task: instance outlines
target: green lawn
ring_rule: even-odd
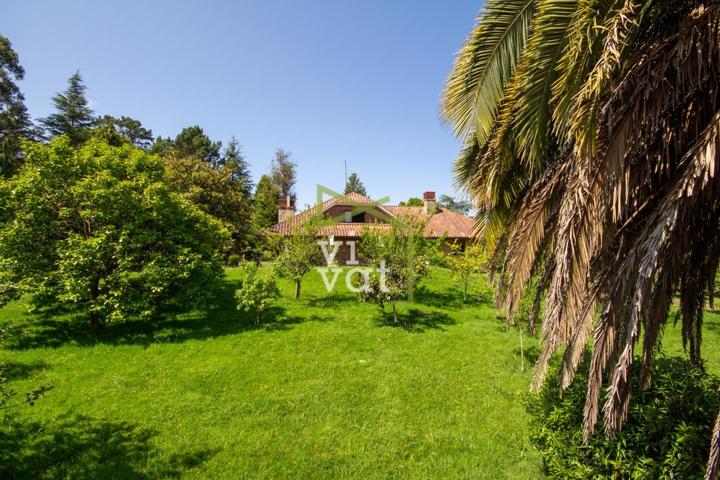
[[[527,440],[526,419],[521,400],[529,384],[529,371],[521,372],[517,333],[507,331],[490,303],[490,291],[478,281],[474,305],[464,306],[446,271],[435,269],[414,302],[400,307],[402,326],[387,324],[375,306],[358,303],[339,278],[337,294],[328,297],[318,273],[308,274],[301,301],[293,301],[291,284],[282,283],[283,297],[269,322],[255,329],[251,315],[235,312],[232,296],[238,272],[229,269],[226,290],[216,307],[155,325],[136,322],[110,327],[96,338],[73,316],[28,315],[24,304],[15,302],[0,311],[0,323],[16,323],[21,329],[0,348],[0,360],[13,364],[12,387],[21,392],[43,382],[56,386],[33,407],[6,410],[0,426],[0,478],[66,478],[541,478],[541,461]],[[705,344],[711,358],[718,358],[718,315],[709,315]],[[669,327],[668,350],[679,349],[676,329]],[[526,341],[531,360],[537,353],[537,341]]]

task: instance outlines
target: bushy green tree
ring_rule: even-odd
[[[26,144],[27,162],[16,177],[0,182],[0,300],[7,300],[24,292],[34,293],[41,304],[61,304],[77,306],[89,315],[91,329],[97,329],[101,322],[154,316],[169,310],[180,310],[204,304],[222,276],[221,260],[217,254],[228,240],[228,233],[219,222],[173,191],[169,184],[163,163],[156,157],[132,146],[113,147],[93,138],[77,150],[67,137],[60,137],[47,144]]]
[[[24,70],[20,64],[17,53],[13,50],[9,39],[0,34],[0,176],[8,177],[14,174],[22,162],[22,156],[21,142],[32,135],[32,125],[24,101],[24,97],[16,83],[24,78]]]
[[[257,229],[262,230],[276,223],[278,218],[278,201],[280,193],[267,175],[263,175],[258,183],[253,200],[253,211],[252,215],[253,223]]]
[[[265,311],[274,304],[275,300],[280,297],[280,292],[277,286],[276,275],[273,270],[260,270],[253,264],[248,263],[243,266],[244,271],[240,286],[236,291],[235,295],[238,302],[237,309],[244,311],[255,311],[256,325],[260,325]]]
[[[231,233],[233,238],[233,243],[230,247],[236,253],[248,251],[251,240],[251,199],[246,195],[245,187],[237,177],[233,165],[214,165],[196,156],[181,156],[175,153],[162,157],[167,167],[170,183],[174,189],[184,197],[191,201],[207,213],[224,222]]]
[[[222,143],[218,141],[213,141],[206,135],[200,126],[197,125],[184,128],[176,137],[173,142],[173,146],[174,154],[179,157],[192,157],[197,158],[214,165],[220,161],[221,157],[221,153]]]
[[[352,173],[348,178],[345,185],[344,194],[348,194],[352,192],[357,193],[363,195],[367,195],[367,192],[363,184],[356,173]]]
[[[427,275],[427,268],[429,264],[428,253],[432,245],[423,236],[424,224],[406,224],[397,222],[392,224],[388,230],[372,229],[367,229],[363,231],[360,247],[361,255],[368,264],[376,269],[370,276],[370,283],[369,288],[364,288],[359,294],[361,299],[375,303],[384,311],[385,305],[389,303],[392,308],[393,321],[397,324],[397,302],[403,299],[413,299],[413,294],[421,279]],[[358,277],[354,277],[354,281],[359,288]]]
[[[317,243],[316,235],[323,221],[317,216],[313,216],[292,230],[291,234],[284,238],[281,252],[277,260],[277,270],[279,274],[293,281],[295,286],[294,299],[300,298],[302,278],[314,267],[320,264],[322,257],[322,252]]]
[[[153,143],[153,136],[152,131],[143,127],[140,121],[124,116],[117,118],[110,115],[104,115],[97,120],[96,128],[111,128],[115,131],[124,139],[133,146],[141,148],[145,150],[149,149]]]
[[[89,138],[92,134],[91,130],[94,125],[95,120],[93,112],[86,97],[86,87],[78,70],[68,80],[68,86],[65,92],[56,94],[52,99],[56,112],[40,120],[50,138],[62,135],[66,135],[73,146],[77,147]]]

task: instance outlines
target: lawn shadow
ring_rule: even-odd
[[[69,478],[78,479],[121,478],[125,479],[180,478],[183,473],[204,463],[218,452],[206,449],[170,454],[159,451],[153,447],[151,440],[157,433],[126,422],[110,422],[81,416],[64,419],[45,424],[37,422],[22,422],[8,416],[0,422],[0,478]]]
[[[97,332],[90,331],[86,316],[77,312],[58,317],[55,309],[43,309],[36,311],[30,325],[19,329],[13,329],[13,333],[8,335],[3,344],[5,348],[20,350],[38,348],[54,348],[66,345],[89,346],[98,344],[119,345],[143,345],[147,347],[152,344],[165,343],[179,343],[190,340],[202,340],[259,329],[272,330],[288,330],[293,325],[306,321],[321,319],[316,316],[306,318],[287,315],[283,307],[274,307],[266,312],[264,321],[260,325],[256,324],[254,312],[237,311],[234,293],[239,286],[239,282],[226,280],[205,309],[153,319],[141,320],[131,320],[103,325]]]
[[[380,318],[376,323],[379,326],[401,328],[409,332],[416,333],[423,333],[429,330],[446,331],[442,326],[453,325],[457,322],[446,313],[437,311],[422,311],[416,308],[412,308],[405,312],[398,312],[397,317],[397,322],[394,321],[391,313],[383,311]]]
[[[0,375],[9,381],[13,381],[26,379],[32,377],[35,372],[46,370],[50,368],[50,365],[43,361],[37,361],[29,363],[24,363],[8,362],[0,363]]]
[[[531,345],[524,348],[524,357],[527,365],[531,367],[535,365],[540,355],[540,351],[539,347],[535,345]],[[519,347],[513,350],[513,354],[519,359],[521,356],[521,352]]]
[[[451,309],[461,309],[476,306],[483,304],[492,303],[492,297],[482,292],[479,293],[474,291],[469,292],[465,301],[463,299],[463,291],[459,288],[454,288],[449,290],[439,291],[431,290],[424,286],[420,286],[414,293],[415,301],[421,304],[438,308]]]

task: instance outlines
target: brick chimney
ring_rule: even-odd
[[[278,199],[278,223],[290,218],[294,215],[295,211],[295,207],[293,199],[289,196]]]
[[[427,191],[423,193],[424,210],[427,215],[431,215],[435,213],[436,209],[437,209],[436,202],[435,192]]]

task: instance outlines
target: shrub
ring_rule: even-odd
[[[227,266],[232,267],[238,267],[241,261],[241,256],[237,254],[232,254],[228,256],[227,262]]]
[[[78,149],[72,147],[66,138],[60,137],[47,144],[26,144],[26,165],[15,177],[0,182],[0,303],[26,292],[35,294],[39,303],[44,305],[63,304],[77,307],[88,313],[93,331],[102,321],[152,317],[172,310],[177,311],[203,305],[222,278],[222,264],[218,253],[230,238],[221,223],[172,190],[162,162],[146,152],[128,145],[113,147],[98,140],[91,140]]]
[[[710,438],[716,413],[720,404],[719,381],[701,368],[691,365],[686,359],[661,357],[656,360],[652,388],[639,392],[639,365],[633,368],[631,380],[634,398],[629,407],[628,421],[613,438],[606,438],[600,428],[594,433],[584,447],[582,440],[583,411],[587,388],[588,360],[583,363],[573,384],[560,395],[557,375],[550,375],[540,392],[531,395],[526,404],[531,417],[531,440],[542,454],[548,475],[553,478],[583,479],[588,478],[622,478],[645,479],[672,478],[703,478]]]
[[[488,260],[487,251],[483,246],[475,244],[467,245],[463,251],[459,244],[450,244],[450,250],[444,254],[445,259],[444,263],[452,272],[452,278],[455,283],[463,288],[463,302],[467,302],[467,294],[468,288],[474,275],[484,271]]]
[[[275,273],[270,270],[261,271],[253,264],[246,264],[244,267],[244,276],[241,282],[240,288],[236,291],[235,296],[238,302],[237,309],[243,311],[254,311],[256,316],[256,325],[260,325],[264,313],[268,308],[272,306],[275,300],[280,297],[280,292],[277,286]]]

